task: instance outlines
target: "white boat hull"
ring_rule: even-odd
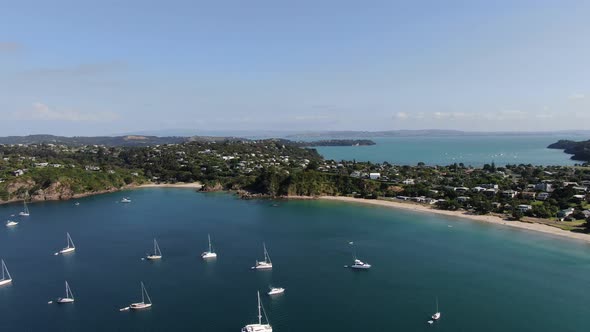
[[[350,268],[355,269],[370,269],[371,267],[371,265],[367,264],[363,265],[351,265]]]
[[[431,318],[436,321],[436,320],[440,319],[441,315],[441,314],[442,313],[438,312],[434,314]]]
[[[64,254],[69,253],[75,251],[75,248],[71,247],[69,248],[65,248],[59,251],[60,254]]]
[[[272,332],[272,328],[270,325],[266,324],[251,324],[244,327],[243,327],[241,331],[244,332]]]
[[[0,286],[6,285],[11,283],[12,281],[12,279],[6,279],[4,280],[0,280]]]
[[[132,310],[140,310],[149,308],[153,305],[150,303],[134,303],[129,306],[129,308]]]
[[[59,298],[55,301],[60,304],[73,303],[74,301],[74,299],[72,298]]]
[[[30,214],[29,213],[21,212],[20,211],[19,216],[30,216]]]
[[[284,293],[285,289],[283,288],[275,288],[268,292],[268,295],[276,295]]]
[[[159,260],[163,257],[160,255],[149,255],[145,257],[147,258],[145,259],[152,260]]]
[[[12,221],[8,221],[6,224],[7,227],[13,227],[19,224],[17,223],[19,222]]]
[[[204,259],[208,259],[217,258],[217,254],[215,253],[209,252],[205,252],[200,256]]]

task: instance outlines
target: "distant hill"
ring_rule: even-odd
[[[427,137],[460,136],[507,136],[505,135],[516,136],[559,135],[575,135],[586,136],[590,135],[590,130],[581,130],[541,132],[513,132],[509,131],[501,132],[482,132],[470,131],[448,130],[426,129],[424,130],[402,130],[380,131],[326,131],[308,132],[286,135],[285,137],[290,139],[305,138],[323,137],[352,139],[357,138],[395,137]]]
[[[548,148],[553,149],[560,149],[564,150],[564,152],[568,154],[572,154],[571,159],[576,160],[590,162],[590,140],[577,142],[569,140],[561,140],[548,146]]]

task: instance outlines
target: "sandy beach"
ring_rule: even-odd
[[[171,184],[167,183],[160,183],[162,184],[153,183],[143,184],[135,187],[132,189],[139,188],[180,188],[197,189],[201,189],[203,185],[199,182],[194,182],[192,183],[175,183]]]
[[[463,211],[450,211],[434,209],[428,206],[410,203],[406,203],[389,200],[374,200],[337,196],[322,196],[318,199],[329,201],[335,201],[379,206],[406,210],[423,213],[430,213],[465,219],[521,229],[538,232],[560,237],[584,241],[590,244],[590,235],[562,230],[557,228],[541,224],[516,221],[509,221],[493,215],[475,215],[467,213]]]

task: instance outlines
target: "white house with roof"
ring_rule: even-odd
[[[381,176],[381,174],[379,173],[369,173],[369,178],[373,180],[376,180],[380,178]]]
[[[532,206],[531,205],[521,204],[522,205],[518,205],[517,208],[519,211],[524,213],[525,212],[532,210]]]
[[[549,198],[550,196],[550,194],[546,192],[542,192],[537,195],[536,199],[539,200],[543,201]]]
[[[517,191],[511,190],[506,190],[502,191],[502,196],[508,198],[514,198],[518,193]]]

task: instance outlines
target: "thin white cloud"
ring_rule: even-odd
[[[567,98],[570,100],[578,100],[585,99],[585,94],[581,93],[573,93]]]
[[[74,110],[60,110],[54,109],[43,103],[37,102],[32,104],[31,109],[19,111],[14,114],[16,119],[21,120],[55,121],[74,122],[110,122],[120,118],[117,114],[112,112],[108,112],[86,113]]]
[[[402,120],[406,119],[410,116],[405,112],[398,112],[393,116],[396,118]]]

